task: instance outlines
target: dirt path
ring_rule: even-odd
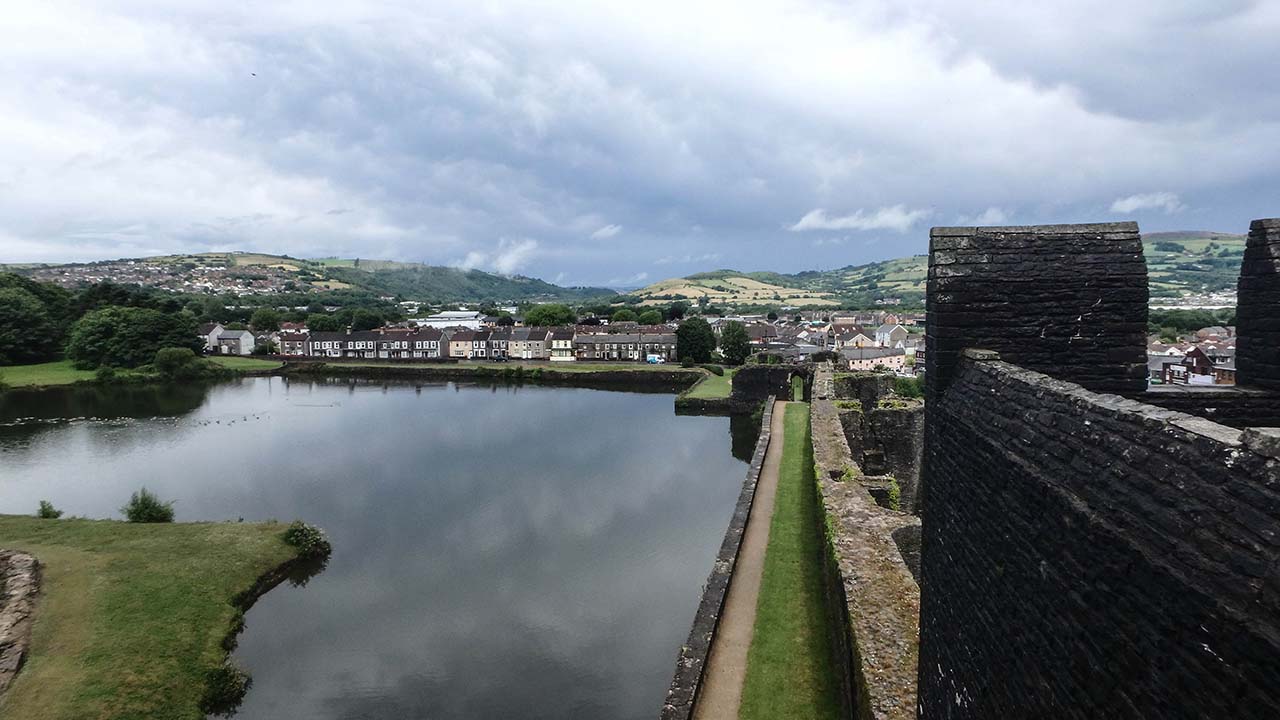
[[[753,636],[756,611],[778,482],[783,446],[786,402],[775,402],[772,416],[770,441],[756,489],[754,501],[733,572],[733,579],[726,597],[724,608],[712,645],[694,714],[694,720],[737,720],[744,686],[748,652]]]

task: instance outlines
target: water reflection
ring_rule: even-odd
[[[11,390],[0,394],[0,425],[11,425],[21,420],[62,420],[74,418],[101,418],[108,419],[153,417],[157,416],[172,417],[192,412],[204,402],[211,387],[207,384],[189,383],[164,385],[151,384],[93,385],[81,385],[39,390]]]
[[[398,718],[651,718],[661,703],[677,647],[682,642],[742,481],[756,430],[746,421],[673,415],[671,396],[538,387],[283,381],[259,377],[206,390],[202,402],[174,417],[137,408],[128,425],[81,423],[53,427],[31,443],[0,434],[0,512],[28,512],[44,497],[73,514],[107,517],[142,483],[177,502],[178,519],[305,519],[326,528],[336,548],[327,568],[301,587],[283,585],[262,598],[249,614],[236,659],[255,675],[239,717]]]

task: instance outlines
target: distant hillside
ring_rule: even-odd
[[[1238,279],[1247,236],[1200,231],[1179,231],[1144,234],[1143,239],[1153,297],[1172,298],[1235,291]]]
[[[5,269],[70,286],[106,280],[190,293],[229,292],[241,295],[350,290],[385,296],[397,296],[433,304],[554,300],[571,302],[614,297],[616,292],[606,288],[561,287],[535,278],[498,275],[477,270],[388,261],[329,258],[314,260],[255,253],[200,253],[61,265],[11,265]]]
[[[823,271],[809,271],[792,274],[719,270],[663,281],[631,293],[645,304],[658,304],[678,299],[695,300],[705,296],[709,303],[728,306],[785,304],[801,307],[857,306],[870,307],[879,304],[923,305],[928,257],[919,255]],[[1204,231],[1181,231],[1144,234],[1144,251],[1148,262],[1152,297],[1173,298],[1235,292],[1246,236]]]

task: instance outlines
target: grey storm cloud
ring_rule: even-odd
[[[1101,2],[706,2],[436,2],[243,4],[122,2],[85,4],[53,1],[7,6],[0,44],[0,261],[86,260],[164,252],[227,249],[418,260],[589,283],[632,277],[656,264],[679,275],[717,265],[790,271],[863,262],[924,250],[927,223],[961,219],[1036,222],[1138,218],[1146,229],[1199,228],[1239,231],[1249,218],[1275,214],[1280,177],[1280,97],[1269,72],[1280,63],[1280,10],[1275,3]]]

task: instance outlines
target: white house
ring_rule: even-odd
[[[483,314],[475,311],[445,311],[423,318],[414,320],[418,325],[440,329],[463,327],[472,330],[479,330],[483,325]]]
[[[870,371],[881,369],[900,371],[905,367],[905,351],[900,348],[872,348],[846,347],[839,352],[850,371]]]
[[[203,341],[206,352],[219,352],[219,337],[225,330],[224,326],[219,323],[206,323],[199,327],[198,334]]]
[[[220,354],[231,355],[251,355],[255,345],[255,339],[253,334],[247,330],[226,330],[218,336],[218,349]]]
[[[886,323],[877,328],[875,341],[877,346],[884,347],[901,347],[900,343],[902,343],[908,338],[909,334],[905,327],[897,323],[891,324]]]

